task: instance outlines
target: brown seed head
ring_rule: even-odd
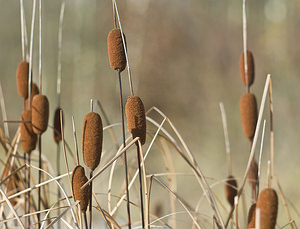
[[[254,203],[254,205],[253,203],[249,209],[248,216],[248,227],[249,229],[252,228],[252,229],[255,228],[255,223],[256,207],[256,203]]]
[[[141,99],[137,96],[132,96],[128,98],[126,105],[126,112],[128,129],[131,134],[132,134],[133,138],[139,137],[142,145],[145,143],[146,139],[146,122],[145,111],[144,106]]]
[[[257,104],[256,99],[254,94],[250,93],[246,93],[241,97],[240,102],[240,110],[242,126],[244,134],[248,139],[252,140],[254,136],[256,127],[257,119],[258,115],[257,114]]]
[[[258,165],[255,159],[253,159],[251,163],[248,175],[248,179],[249,183],[251,185],[252,191],[253,189],[256,197],[256,190],[258,179]]]
[[[247,57],[248,75],[248,86],[251,86],[253,84],[255,75],[254,60],[253,55],[251,51],[247,50]],[[244,53],[243,51],[240,57],[240,73],[242,81],[245,86],[247,86],[246,82],[246,78],[244,60]]]
[[[38,135],[40,135],[46,131],[48,126],[49,112],[49,102],[47,98],[47,96],[39,94],[37,95],[35,95],[32,100],[32,119],[33,131]]]
[[[32,100],[35,95],[39,94],[39,89],[37,85],[35,84],[37,83],[32,83],[31,92],[31,96],[30,94],[31,99],[31,103],[32,105]],[[29,104],[29,99],[28,97],[25,101],[26,109],[30,109]]]
[[[57,143],[62,140],[61,135],[61,125],[60,112],[61,108],[58,107],[55,111],[54,118],[53,127],[54,125],[54,141]]]
[[[235,178],[231,175],[229,176],[228,176],[225,186],[225,194],[227,201],[231,204],[229,205],[234,206],[234,199],[237,194],[237,182]]]
[[[80,208],[82,212],[86,212],[90,197],[90,187],[89,185],[82,189],[81,188],[88,180],[85,174],[84,168],[81,166],[79,165],[75,167],[72,174],[72,189],[75,201],[79,200],[80,202]]]
[[[16,74],[17,82],[17,87],[19,95],[25,99],[28,97],[28,88],[29,70],[29,63],[25,61],[21,61],[18,66]]]
[[[32,122],[32,115],[31,110],[25,110],[22,112],[21,119],[23,121],[30,121],[30,123],[20,123],[20,130],[21,136],[20,138],[21,142],[21,146],[22,150],[26,153],[30,153],[31,151],[35,149],[37,140],[37,136],[36,135],[33,131],[32,125],[31,120]]]
[[[120,29],[114,29],[109,32],[107,40],[108,50],[108,54],[111,68],[115,70],[121,71],[121,72],[125,69],[126,65],[126,58]],[[123,33],[124,38],[125,40],[125,36]]]
[[[267,189],[262,190],[259,195],[257,201],[256,208],[260,208],[260,213],[261,229],[274,229],[276,225],[277,214],[278,210],[278,198],[275,190],[270,188],[265,188]]]
[[[83,124],[83,132],[82,137],[83,135],[82,144],[84,162],[92,171],[99,165],[101,157],[102,150],[103,134],[103,129],[102,122],[101,118],[99,114],[94,112],[90,112],[84,117]]]

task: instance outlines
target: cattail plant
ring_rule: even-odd
[[[21,120],[22,121],[20,124],[21,142],[21,146],[22,150],[26,153],[30,153],[35,149],[37,141],[37,135],[33,132],[32,123],[32,117],[31,110],[27,110],[29,109],[22,111]]]
[[[253,228],[251,229],[255,228],[255,224],[256,220],[255,221],[256,209],[256,203],[255,203],[251,205],[249,209],[248,216],[248,229]]]
[[[253,55],[251,51],[247,50],[246,52],[247,54],[247,58],[245,58],[244,53],[243,51],[240,57],[240,73],[243,84],[247,87],[250,87],[254,82],[255,76],[254,59]],[[246,74],[245,67],[245,59],[247,59],[247,72]]]
[[[225,186],[225,195],[228,202],[231,206],[232,207],[234,207],[234,199],[236,195],[237,197],[237,182],[235,178],[231,175],[230,174],[227,178]]]
[[[32,100],[34,96],[39,94],[39,89],[36,83],[32,83],[31,86],[30,100],[28,97],[25,101],[25,105],[26,109],[31,109]]]
[[[90,178],[92,178],[94,169],[99,165],[101,157],[102,152],[103,132],[102,120],[99,114],[92,111],[91,112],[87,114],[84,118],[83,122],[82,139],[82,149],[84,162],[86,165],[90,170]],[[90,203],[89,212],[90,216],[89,221],[89,228],[91,228],[92,218],[92,183],[91,181],[90,188]]]
[[[118,71],[119,86],[120,96],[120,102],[122,125],[122,133],[123,147],[126,147],[125,137],[124,111],[122,88],[121,73],[126,67],[128,60],[126,56],[126,49],[125,36],[123,32],[122,32],[120,20],[119,19],[119,24],[120,28],[117,28],[116,21],[116,15],[117,11],[116,7],[116,3],[114,1],[114,29],[110,31],[107,38],[107,42],[108,54],[110,65],[112,69]],[[129,196],[128,179],[127,156],[126,150],[124,153],[125,175],[126,190],[127,202],[128,224],[129,229],[131,229],[130,208],[129,202],[130,202]],[[132,86],[130,80],[131,95],[133,95],[133,91]]]
[[[129,132],[131,133],[133,138],[139,137],[142,146],[143,144],[144,146],[146,139],[146,119],[144,106],[142,100],[137,96],[130,96],[127,101],[125,111],[126,109],[127,123]],[[137,150],[138,167],[139,171],[140,194],[141,209],[142,227],[143,228],[145,227],[144,218],[143,196],[142,181],[142,177],[140,163],[141,163],[140,152],[138,142],[136,142]]]
[[[255,159],[254,158],[251,162],[251,163],[248,175],[248,180],[250,185],[252,189],[252,195],[253,193],[252,198],[255,199],[256,199],[257,195],[256,192],[257,194],[258,177],[258,165]]]
[[[122,72],[126,67],[126,58],[123,44],[122,39],[121,30],[116,28],[109,32],[107,40],[108,54],[110,64],[111,68],[120,72]],[[123,33],[123,35],[125,39],[125,35]]]
[[[265,188],[267,189],[262,190],[259,195],[257,201],[256,208],[259,208],[260,210],[261,223],[260,228],[263,229],[274,229],[276,225],[277,216],[278,208],[278,199],[277,194],[275,190],[270,188]]]
[[[29,63],[25,61],[21,61],[18,66],[17,69],[16,75],[17,81],[17,86],[18,94],[24,99],[26,99],[28,96],[28,91],[29,73]]]
[[[54,113],[53,124],[54,131],[53,132],[53,137],[56,144],[60,144],[58,143],[60,142],[62,138],[61,133],[61,128],[60,121],[61,123],[60,116],[60,112],[61,108],[57,107]]]
[[[257,113],[257,104],[256,99],[254,94],[250,93],[246,93],[241,97],[240,102],[240,110],[242,126],[245,137],[249,139],[250,140],[252,140],[255,133],[256,124],[258,116]]]
[[[76,202],[78,199],[80,202],[80,209],[84,216],[85,223],[85,227],[88,228],[87,225],[87,220],[86,213],[87,209],[90,199],[90,185],[87,186],[82,189],[81,188],[88,180],[86,176],[85,177],[85,172],[83,167],[79,165],[77,165],[74,169],[72,173],[72,179],[71,179],[73,195]]]

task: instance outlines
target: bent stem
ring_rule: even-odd
[[[128,228],[131,229],[131,224],[130,211],[130,207],[129,203],[130,203],[129,197],[128,180],[128,174],[127,159],[127,155],[125,150],[124,155],[125,173],[126,190],[127,202],[128,223]],[[119,80],[120,98],[120,107],[121,111],[122,127],[123,146],[124,147],[126,146],[125,133],[124,116],[123,98],[122,93],[122,86],[121,77],[121,73],[122,72],[118,71]]]

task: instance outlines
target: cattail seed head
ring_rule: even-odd
[[[242,127],[244,134],[248,139],[252,140],[254,136],[255,132],[258,115],[257,114],[257,104],[256,99],[254,94],[250,93],[246,93],[241,97],[240,102],[240,111],[241,117]]]
[[[33,131],[32,125],[31,120],[32,122],[32,115],[31,110],[27,110],[29,109],[23,111],[21,117],[21,121],[29,121],[31,122],[21,123],[20,124],[20,128],[21,138],[20,136],[21,142],[21,146],[22,150],[26,153],[30,153],[31,151],[35,149],[37,140],[37,136],[36,135]]]
[[[256,203],[254,203],[254,205],[253,203],[249,209],[248,216],[248,227],[249,229],[252,228],[252,229],[255,228],[255,224],[256,208]]]
[[[256,189],[258,181],[258,165],[255,159],[253,159],[251,163],[250,168],[248,174],[248,178],[249,184],[251,185],[252,191],[253,189],[255,194],[256,193]]]
[[[60,112],[61,108],[58,107],[55,111],[54,116],[54,120],[53,124],[54,128],[54,140],[57,144],[60,140],[61,142],[62,137],[61,132],[61,123]]]
[[[108,52],[109,59],[111,68],[115,70],[117,70],[121,72],[125,69],[126,65],[126,58],[123,44],[122,37],[120,29],[114,29],[109,32],[107,40]],[[124,38],[125,40],[125,36],[123,33]],[[126,41],[125,44],[126,46]]]
[[[17,81],[17,89],[20,96],[25,99],[28,97],[28,88],[29,70],[29,63],[25,61],[21,61],[18,66],[17,69],[16,75]]]
[[[90,112],[84,117],[83,124],[82,145],[84,162],[92,171],[99,165],[101,157],[102,150],[103,134],[103,129],[102,122],[101,118],[99,114],[94,112]]]
[[[49,112],[49,102],[47,98],[47,96],[39,94],[37,95],[35,95],[32,100],[32,119],[33,131],[38,135],[40,135],[46,131],[48,126]]]
[[[234,199],[237,194],[237,182],[235,178],[231,175],[229,176],[228,176],[225,186],[225,195],[227,200],[233,208],[234,204]]]
[[[260,209],[260,218],[261,223],[260,228],[263,229],[274,229],[276,225],[277,214],[278,210],[278,198],[275,190],[270,188],[266,188],[260,192],[257,202],[256,207]]]
[[[32,100],[35,95],[39,94],[39,89],[37,85],[35,84],[37,83],[32,83],[31,88],[31,96],[30,94],[31,99],[31,103],[32,105]],[[27,109],[31,109],[29,106],[29,99],[28,97],[25,101],[26,110]]]
[[[75,201],[79,200],[80,202],[80,208],[82,212],[86,212],[90,197],[90,187],[89,185],[82,189],[81,188],[88,180],[85,174],[84,168],[81,166],[79,165],[75,167],[72,174],[72,189]]]
[[[137,96],[132,96],[128,98],[125,109],[126,109],[127,123],[129,132],[132,134],[133,138],[139,137],[142,145],[145,143],[146,139],[146,122],[145,111],[144,106],[141,99]]]
[[[247,58],[248,76],[248,85],[247,85],[246,81],[246,77],[244,57],[244,53],[243,51],[240,57],[240,73],[242,81],[245,86],[251,86],[252,85],[254,81],[255,73],[254,60],[253,55],[251,51],[247,50]]]

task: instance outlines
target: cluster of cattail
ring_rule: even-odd
[[[247,93],[243,94],[240,100],[240,110],[242,126],[243,132],[245,136],[250,142],[250,146],[252,146],[252,143],[255,132],[258,115],[257,103],[255,95],[250,92],[251,87],[254,82],[255,74],[254,60],[253,55],[251,51],[247,50],[246,54],[243,52],[240,57],[240,73],[243,84],[246,86]],[[248,175],[248,180],[252,188],[253,197],[256,197],[256,189],[258,180],[257,173],[257,163],[254,158],[251,165]],[[247,59],[247,67],[245,67],[245,59]]]

